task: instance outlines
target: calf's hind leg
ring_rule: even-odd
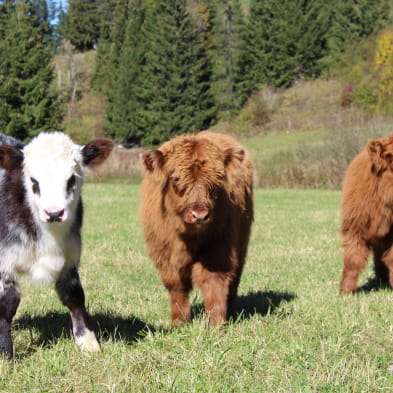
[[[365,242],[360,240],[358,241],[351,241],[353,242],[345,241],[344,244],[344,250],[343,254],[344,264],[341,283],[340,284],[340,294],[347,294],[352,293],[356,291],[358,287],[358,278],[360,274],[364,269],[367,263],[367,260],[370,252],[369,248]]]
[[[56,290],[62,303],[69,309],[72,321],[73,334],[77,345],[81,347],[82,350],[89,352],[101,352],[100,346],[96,339],[94,332],[89,329],[88,315],[85,308],[85,298],[83,289],[79,277],[79,275],[76,268],[73,268],[61,277],[56,284]]]
[[[389,269],[388,267],[383,260],[383,255],[385,254],[378,249],[374,249],[374,271],[379,284],[386,285],[390,284],[389,283]]]
[[[381,259],[383,263],[380,262],[379,271],[377,271],[377,264],[375,265],[377,277],[381,279],[381,280],[384,279],[384,282],[389,284],[392,289],[393,287],[393,246],[390,247],[390,248],[383,253]],[[381,274],[381,270],[384,274],[384,275]],[[386,270],[382,270],[383,268]],[[379,277],[378,275],[379,272]]]
[[[12,320],[15,314],[20,301],[20,291],[14,278],[12,278],[5,274],[0,274],[0,355],[5,355],[7,359],[11,359],[13,356],[13,344],[11,334],[11,326]]]

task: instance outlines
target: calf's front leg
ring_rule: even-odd
[[[217,326],[221,325],[227,321],[228,309],[229,283],[224,274],[214,273],[205,271],[205,276],[201,288],[203,294],[205,310],[208,316],[210,325]]]
[[[88,315],[85,306],[85,298],[83,289],[80,280],[79,275],[76,268],[73,268],[61,277],[56,284],[56,290],[61,301],[70,311],[73,333],[76,344],[84,351],[97,353],[102,351],[93,331],[89,327]]]
[[[11,334],[11,328],[12,320],[15,314],[20,301],[21,294],[15,279],[6,274],[1,273],[0,276],[0,355],[2,355],[9,359],[13,358],[13,344]]]
[[[191,282],[190,273],[187,271],[182,273],[174,269],[166,269],[161,271],[161,277],[163,282],[169,293],[171,312],[172,321],[175,326],[191,320],[191,311],[188,297],[192,286]]]

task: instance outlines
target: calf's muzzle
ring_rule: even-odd
[[[184,211],[182,216],[184,221],[185,222],[189,224],[195,224],[195,225],[208,223],[211,219],[211,216],[209,207],[205,205],[192,205],[187,207]]]
[[[47,217],[47,222],[53,223],[54,222],[60,222],[64,220],[65,216],[65,210],[63,209],[57,209],[53,210],[45,210],[45,213]]]

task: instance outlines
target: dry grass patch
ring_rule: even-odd
[[[101,165],[88,173],[87,180],[91,182],[133,183],[139,183],[142,176],[140,162],[140,157],[143,151],[142,148],[125,149],[117,146],[113,151],[108,159]]]

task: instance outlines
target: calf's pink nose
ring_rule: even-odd
[[[191,212],[191,223],[199,224],[204,222],[208,220],[209,218],[209,210],[207,209],[193,209]]]

